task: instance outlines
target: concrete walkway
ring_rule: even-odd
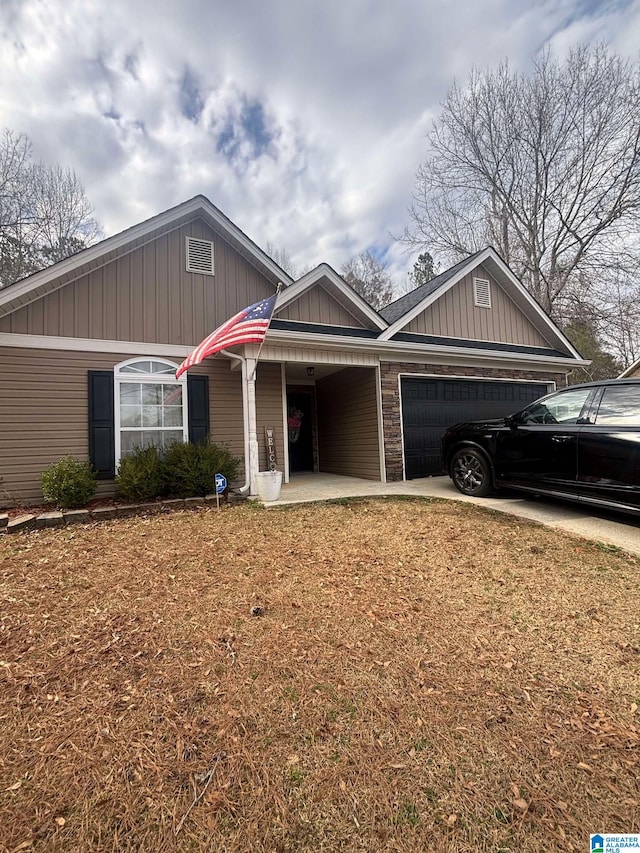
[[[640,555],[640,522],[630,516],[585,508],[579,505],[543,498],[531,498],[512,492],[489,498],[473,498],[465,496],[458,492],[449,478],[445,476],[390,483],[383,483],[351,477],[323,474],[304,473],[293,475],[289,484],[283,485],[279,501],[264,503],[268,507],[273,507],[353,496],[378,496],[411,495],[456,500],[470,503],[525,518],[589,539],[615,545],[633,554]]]

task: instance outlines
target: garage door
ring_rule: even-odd
[[[406,478],[410,479],[442,473],[442,463],[440,449],[441,438],[448,427],[463,421],[502,417],[515,412],[547,393],[551,389],[546,384],[519,382],[417,378],[401,378],[402,411]]]

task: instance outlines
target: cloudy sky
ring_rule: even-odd
[[[259,244],[285,248],[297,266],[312,266],[324,260],[338,268],[345,259],[368,248],[387,259],[399,282],[413,263],[392,236],[404,231],[416,168],[427,153],[426,134],[453,79],[464,81],[473,65],[483,68],[508,58],[513,67],[525,68],[546,42],[559,56],[580,41],[606,41],[620,53],[637,59],[640,42],[640,0],[323,0],[35,0],[0,0],[0,107],[3,126],[29,135],[37,158],[72,167],[81,179],[107,236],[202,192]]]

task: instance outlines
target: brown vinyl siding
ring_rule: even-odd
[[[409,333],[435,335],[466,339],[498,342],[532,346],[549,347],[550,343],[513,302],[483,266],[479,266],[455,285],[434,303],[410,322],[402,331]],[[474,306],[473,278],[480,278],[490,281],[491,309]]]
[[[319,468],[321,472],[346,475],[375,480],[381,479],[378,433],[378,416],[376,390],[376,371],[372,368],[347,368],[316,382],[316,394],[318,429]]]
[[[40,335],[187,345],[196,345],[216,327],[243,308],[273,293],[275,288],[228,243],[198,218],[105,264],[5,317],[0,318],[0,331]],[[187,235],[214,241],[215,277],[186,272],[185,239]]]
[[[334,325],[355,328],[365,328],[362,322],[342,305],[320,285],[316,285],[303,293],[300,297],[277,313],[278,319]]]
[[[262,363],[258,364],[256,384],[256,414],[257,436],[259,451],[259,471],[268,470],[266,454],[265,427],[273,427],[275,436],[278,470],[284,471],[283,405],[281,368],[280,364]]]
[[[68,454],[88,460],[88,370],[109,370],[122,361],[137,355],[73,352],[2,347],[0,351],[0,506],[26,502],[42,502],[40,475],[44,468]],[[230,362],[226,359],[212,359],[193,371],[209,375],[211,440],[228,446],[232,453],[244,459],[241,371],[230,371]],[[99,486],[99,495],[113,494],[116,485],[111,481],[102,481]],[[176,364],[180,359],[168,358]]]

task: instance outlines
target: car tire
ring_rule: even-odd
[[[465,495],[476,497],[485,497],[494,491],[490,466],[485,456],[479,451],[472,448],[462,448],[456,452],[452,459],[450,470],[452,479],[457,489]]]

